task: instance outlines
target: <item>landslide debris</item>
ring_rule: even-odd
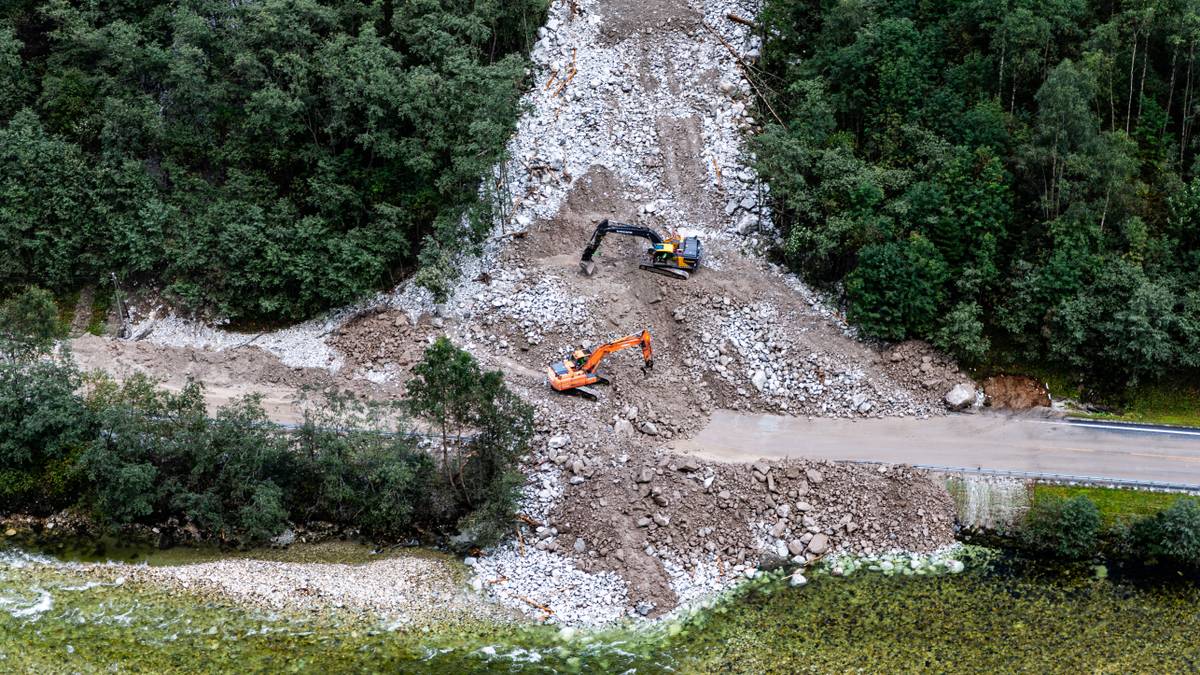
[[[954,508],[943,487],[919,470],[793,461],[748,465],[718,464],[669,453],[670,441],[699,432],[714,409],[850,418],[941,415],[945,393],[971,380],[950,360],[921,342],[879,346],[858,341],[840,314],[797,279],[758,254],[776,238],[766,187],[750,167],[744,136],[761,126],[742,63],[752,63],[762,45],[749,28],[726,17],[758,15],[758,0],[581,0],[553,4],[532,53],[534,86],[524,99],[528,107],[507,150],[512,160],[495,172],[498,220],[480,255],[462,258],[463,276],[444,303],[411,283],[342,311],[275,333],[249,337],[143,311],[132,332],[144,338],[135,351],[163,349],[169,360],[139,367],[173,373],[181,360],[274,359],[275,366],[197,373],[253,387],[277,378],[315,378],[306,365],[370,396],[398,395],[423,346],[443,333],[489,367],[505,371],[507,384],[537,408],[535,448],[523,467],[527,478],[517,539],[474,560],[475,587],[537,619],[574,624],[603,623],[625,615],[655,616],[682,602],[725,588],[756,567],[786,559],[806,561],[830,551],[936,550],[951,542]],[[595,225],[604,217],[701,236],[706,254],[701,269],[685,282],[639,271],[644,242],[610,235],[601,248],[594,277],[579,275],[577,261]],[[543,368],[579,346],[591,346],[644,329],[654,336],[656,366],[647,376],[634,352],[612,355],[600,369],[612,382],[595,403],[549,391]]]

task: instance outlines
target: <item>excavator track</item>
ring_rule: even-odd
[[[597,401],[600,396],[598,390],[592,388],[587,386],[581,386],[565,392],[571,395],[576,395],[591,401]]]
[[[687,271],[669,267],[664,267],[643,263],[638,266],[643,270],[678,279],[685,280],[690,279],[690,275]]]

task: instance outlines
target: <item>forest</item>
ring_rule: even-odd
[[[1111,390],[1168,377],[1195,381],[1200,367],[1200,184],[1196,122],[1200,111],[1200,3],[1190,0],[1115,2],[1076,0],[898,0],[894,2],[767,0],[761,20],[765,41],[759,72],[769,126],[756,142],[758,170],[770,185],[785,238],[782,255],[790,267],[845,298],[849,319],[868,335],[891,340],[926,337],[971,365],[1040,364],[1077,373],[1098,388]]]
[[[0,298],[30,284],[60,293],[115,276],[123,283],[156,287],[175,305],[235,319],[287,321],[350,302],[408,276],[419,267],[425,284],[439,291],[456,252],[473,247],[490,226],[492,201],[482,180],[496,163],[518,115],[531,39],[544,18],[547,0],[261,0],[253,2],[222,0],[9,0],[0,4]]]

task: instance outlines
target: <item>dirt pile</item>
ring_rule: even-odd
[[[730,580],[761,564],[791,559],[804,564],[833,551],[872,554],[895,550],[931,550],[954,542],[955,505],[943,486],[926,472],[905,467],[880,467],[801,461],[757,462],[752,465],[703,462],[688,456],[664,454],[594,465],[564,453],[551,460],[568,468],[572,482],[546,526],[533,532],[538,548],[572,554],[586,571],[616,571],[629,582],[632,602],[650,604],[659,611],[675,606],[673,594],[686,593],[688,583],[706,583],[705,575]],[[690,579],[670,579],[670,568],[682,570]]]
[[[328,343],[343,355],[347,366],[360,372],[367,380],[404,380],[411,366],[421,360],[425,349],[444,333],[443,319],[432,318],[425,314],[415,317],[399,311],[376,308],[361,314],[333,332]]]
[[[999,375],[985,379],[982,384],[988,406],[995,408],[1017,410],[1025,410],[1037,407],[1051,407],[1051,398],[1047,387],[1042,383],[1029,376]]]

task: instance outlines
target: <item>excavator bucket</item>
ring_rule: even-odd
[[[588,260],[586,261],[580,261],[580,269],[583,274],[587,276],[591,276],[594,275],[596,267],[594,261]]]

